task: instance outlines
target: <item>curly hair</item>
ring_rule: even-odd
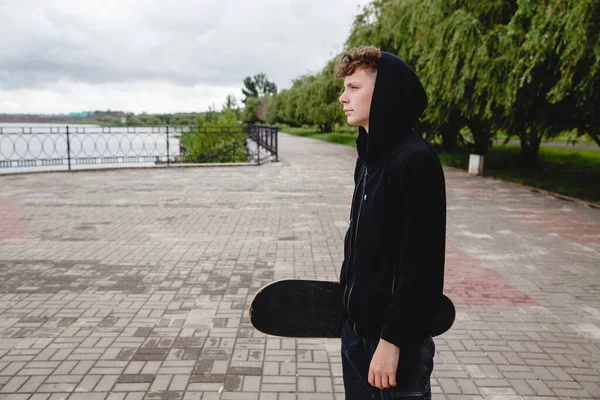
[[[378,63],[382,53],[380,49],[374,46],[363,46],[351,49],[344,54],[340,62],[335,66],[335,78],[342,79],[352,74],[359,68],[366,68],[374,73],[377,71]]]

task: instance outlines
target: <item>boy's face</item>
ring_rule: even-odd
[[[342,105],[349,124],[364,127],[368,132],[369,116],[371,103],[375,82],[376,74],[365,68],[359,68],[351,75],[344,78],[344,91],[339,99]]]

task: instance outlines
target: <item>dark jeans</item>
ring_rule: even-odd
[[[400,356],[396,376],[397,386],[382,390],[368,384],[368,376],[369,366],[380,339],[368,340],[360,337],[344,322],[342,330],[341,340],[342,346],[341,350],[342,358],[343,376],[346,400],[387,400],[392,399],[415,400],[431,400],[430,377],[433,367],[433,359],[435,351],[434,343],[431,337],[424,339],[422,344],[413,347],[400,349]]]

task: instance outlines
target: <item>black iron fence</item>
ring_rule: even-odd
[[[9,172],[48,170],[65,170],[133,166],[163,166],[214,163],[244,163],[261,164],[271,161],[278,161],[278,141],[277,128],[273,126],[249,125],[209,128],[187,127],[103,127],[94,126],[86,127],[76,126],[0,127],[0,171]]]

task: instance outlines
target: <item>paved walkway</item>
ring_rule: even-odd
[[[251,328],[246,313],[254,292],[265,283],[288,276],[336,280],[342,259],[342,238],[347,228],[355,150],[348,147],[281,134],[280,145],[281,163],[258,167],[184,168],[36,174],[0,177],[0,399],[70,399],[112,400],[156,399],[243,400],[343,399],[338,340],[268,338]],[[433,387],[434,399],[535,399],[600,398],[600,211],[496,180],[475,177],[447,169],[448,205],[447,269],[445,291],[457,304],[457,321],[451,330],[437,339]]]

